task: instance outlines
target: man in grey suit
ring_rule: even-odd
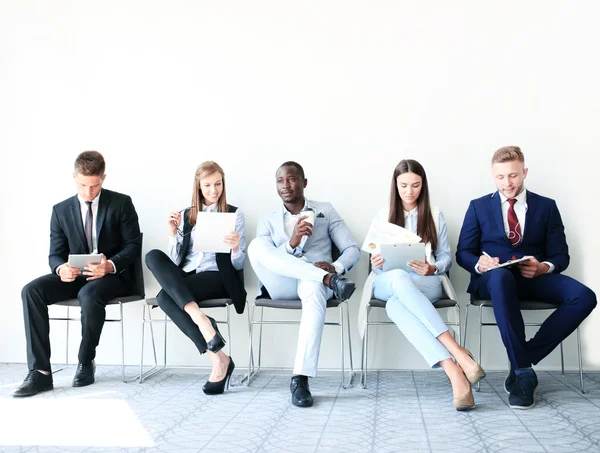
[[[249,244],[248,253],[253,268],[263,286],[263,294],[275,299],[302,299],[302,311],[296,357],[290,386],[293,404],[302,407],[312,406],[313,401],[308,384],[308,377],[314,377],[316,373],[323,326],[325,321],[326,301],[332,297],[347,300],[355,290],[355,283],[341,276],[359,260],[360,251],[347,226],[330,203],[305,199],[304,193],[307,183],[303,169],[298,163],[289,161],[281,165],[276,174],[277,191],[284,203],[280,208],[259,219],[256,238]],[[340,252],[340,257],[332,263],[332,240]]]

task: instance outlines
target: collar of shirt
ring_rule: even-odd
[[[405,219],[409,216],[416,216],[418,212],[418,206],[414,206],[416,207],[411,210],[412,211],[403,211]]]
[[[526,195],[527,190],[525,188],[514,198],[517,200],[517,204],[522,204],[526,206],[527,208]],[[499,195],[501,199],[501,203],[503,204],[508,201],[507,200],[508,198],[503,194],[499,191]]]
[[[92,200],[92,208],[97,208],[98,204],[99,204],[99,200],[101,193],[102,192],[100,192],[95,199]],[[87,209],[86,201],[78,194],[77,197],[79,201],[81,206],[86,208]]]
[[[202,211],[205,212],[216,212],[217,210],[217,204],[216,202],[208,206],[202,204]]]
[[[304,211],[311,210],[315,212],[316,215],[316,211],[314,206],[309,200],[305,198],[305,203],[302,209],[301,208],[301,212]],[[284,204],[282,203],[283,216],[288,215],[292,216],[295,215],[288,211]]]

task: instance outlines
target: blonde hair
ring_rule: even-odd
[[[492,164],[497,163],[501,163],[513,161],[517,160],[524,163],[524,155],[521,150],[519,146],[506,146],[502,147],[495,152],[492,158]]]
[[[193,187],[192,200],[192,206],[188,213],[188,218],[191,225],[195,225],[198,211],[205,202],[200,185],[202,179],[216,173],[220,173],[222,178],[222,193],[217,203],[217,208],[218,212],[228,212],[228,207],[226,199],[226,192],[225,175],[222,167],[213,161],[207,161],[200,164],[196,169]]]

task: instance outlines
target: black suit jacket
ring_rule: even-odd
[[[96,234],[99,253],[104,253],[108,260],[112,260],[120,277],[133,281],[133,262],[141,256],[141,237],[137,214],[129,196],[102,188],[100,195],[96,222],[97,226]],[[57,267],[67,262],[69,254],[87,254],[88,250],[78,197],[74,196],[54,206],[52,212],[51,222],[49,263],[52,273],[56,272]]]
[[[217,266],[225,287],[229,296],[232,300],[238,314],[243,314],[247,294],[245,289],[243,275],[243,270],[238,271],[233,266],[231,262],[231,252],[227,253],[216,253],[216,258]],[[181,245],[181,250],[183,254],[180,264],[180,268],[184,264],[186,255],[189,248],[190,232],[192,228],[187,215],[189,210],[184,211],[184,225],[183,230],[184,236]],[[228,204],[228,211],[232,213],[237,211],[237,207]]]

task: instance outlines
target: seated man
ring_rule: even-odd
[[[279,209],[259,219],[256,238],[251,242],[248,251],[252,267],[272,299],[302,299],[302,311],[296,357],[291,383],[292,403],[298,407],[312,407],[313,401],[306,378],[316,376],[319,351],[326,312],[326,301],[334,296],[345,301],[354,293],[355,283],[341,276],[357,262],[360,256],[360,251],[345,223],[330,203],[313,201],[303,198],[307,183],[302,166],[295,162],[286,162],[277,169],[276,178],[277,190],[284,203]],[[340,251],[340,257],[332,263],[332,240]]]
[[[54,206],[51,217],[49,262],[51,273],[33,280],[23,288],[22,293],[29,373],[20,387],[12,394],[17,397],[31,396],[54,388],[50,362],[50,350],[48,305],[74,298],[78,299],[81,309],[82,338],[78,356],[79,363],[73,382],[74,387],[88,386],[94,382],[95,367],[94,363],[95,353],[105,319],[105,307],[107,302],[117,297],[135,293],[133,266],[134,260],[140,259],[141,237],[137,214],[129,196],[103,189],[105,162],[103,156],[95,151],[85,151],[76,158],[73,176],[78,194]],[[90,264],[83,270],[68,266],[68,254],[102,253],[102,261],[98,264]]]
[[[456,255],[458,264],[472,274],[468,292],[480,299],[491,299],[495,316],[511,365],[511,370],[505,382],[510,408],[527,409],[535,406],[534,392],[539,382],[531,364],[537,364],[578,327],[596,306],[596,296],[590,289],[572,278],[561,274],[569,265],[569,256],[562,220],[554,200],[536,194],[525,189],[524,183],[528,170],[524,164],[524,157],[519,147],[507,146],[496,151],[492,159],[492,172],[498,191],[470,202],[460,234]],[[519,303],[519,299],[541,301],[557,304],[558,308],[546,319],[534,337],[526,342],[524,324]],[[508,268],[493,269],[497,264],[526,256],[532,257]]]

